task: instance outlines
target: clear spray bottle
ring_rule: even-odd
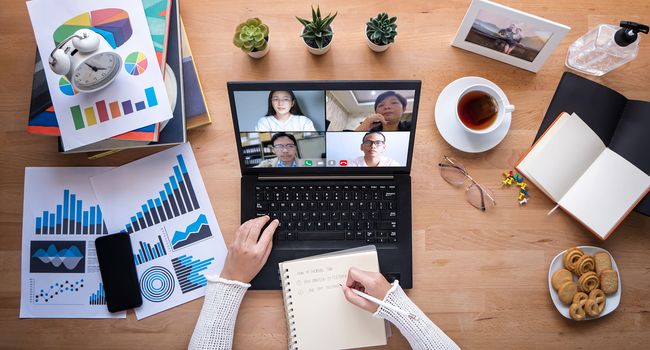
[[[620,27],[607,24],[602,24],[587,33],[575,41],[569,48],[566,60],[566,66],[570,68],[586,74],[597,76],[601,76],[635,59],[638,53],[638,47],[639,43],[638,32],[648,34],[650,28],[646,25],[628,21],[620,21]]]

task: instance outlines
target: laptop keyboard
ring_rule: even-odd
[[[280,224],[274,236],[274,241],[355,241],[366,243],[394,243],[398,242],[397,229],[397,190],[395,185],[297,185],[281,186],[260,184],[255,187],[256,195],[256,216],[268,215],[273,219],[280,219]]]

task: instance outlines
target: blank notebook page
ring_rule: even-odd
[[[524,158],[518,166],[525,176],[530,178],[540,185],[551,198],[557,202],[568,190],[605,148],[604,142],[575,114],[569,115],[564,112]]]
[[[281,263],[280,267],[282,275],[283,290],[289,323],[290,342],[295,341],[289,348],[296,349],[343,349],[382,345],[386,344],[384,320],[373,316],[370,312],[358,308],[347,301],[339,284],[345,284],[349,268],[353,266],[363,270],[379,271],[376,249],[369,250],[343,255],[330,254],[312,259],[308,258]]]
[[[576,183],[558,203],[602,238],[606,237],[611,230],[613,230],[635,203],[641,199],[648,190],[650,183],[650,177],[642,171],[616,153],[607,148],[603,152]]]

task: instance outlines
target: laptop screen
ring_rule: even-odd
[[[372,173],[409,171],[410,167],[417,115],[420,87],[420,81],[295,81],[291,82],[229,82],[228,87],[242,173],[247,174],[348,173]]]

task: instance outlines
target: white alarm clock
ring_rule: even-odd
[[[122,65],[122,58],[101,35],[89,29],[81,29],[59,44],[50,54],[49,65],[55,73],[66,76],[76,90],[80,92],[94,92],[107,86],[117,77]]]

